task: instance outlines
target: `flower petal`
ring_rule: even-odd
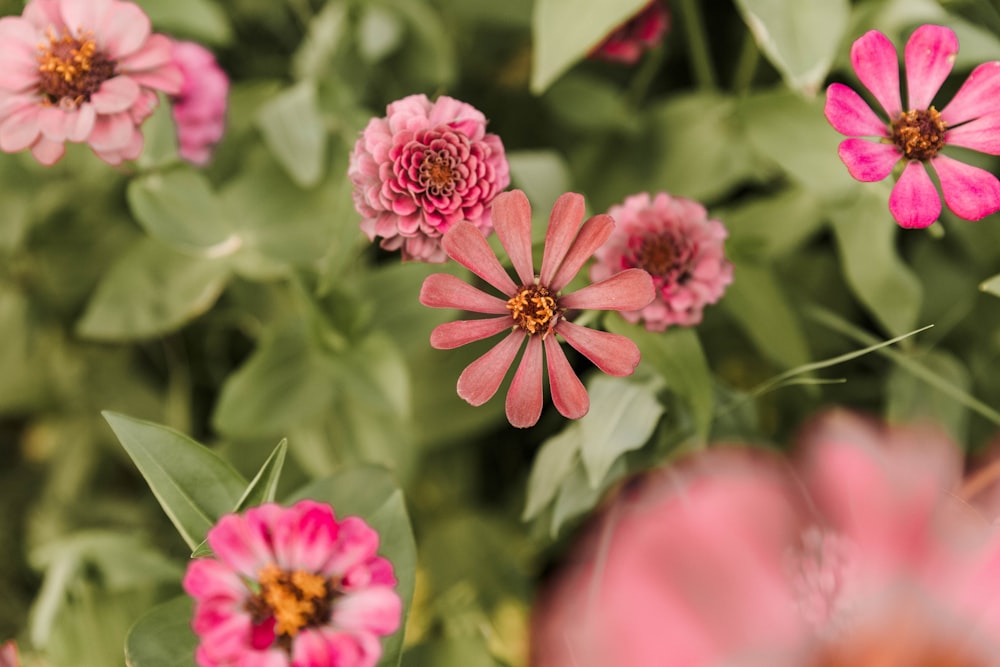
[[[921,110],[929,108],[934,97],[952,69],[959,47],[957,36],[950,28],[936,25],[922,25],[914,31],[907,42],[904,54],[908,95],[908,108]]]
[[[38,108],[33,106],[26,106],[16,111],[6,118],[0,125],[0,149],[6,152],[18,152],[32,145],[40,134],[39,120],[40,112]]]
[[[65,144],[60,141],[51,141],[44,137],[40,137],[31,147],[31,153],[39,163],[46,166],[50,166],[56,163],[65,154]]]
[[[558,299],[560,306],[574,309],[621,310],[637,310],[645,307],[655,298],[656,292],[652,278],[645,270],[632,268],[615,274],[605,279]]]
[[[543,348],[540,336],[529,336],[527,345],[506,397],[505,407],[508,420],[515,428],[526,428],[535,425],[540,417],[543,401]]]
[[[589,409],[589,397],[584,386],[568,361],[555,335],[549,335],[544,338],[545,353],[552,400],[558,411],[564,416],[570,419],[577,419],[585,415]]]
[[[969,165],[940,154],[930,161],[939,178],[945,202],[950,210],[960,217],[967,220],[978,220],[1000,209],[1000,181],[991,173],[983,169]]]
[[[555,329],[571,346],[586,357],[605,373],[616,376],[630,376],[638,364],[641,356],[637,346],[629,339],[623,336],[580,326],[566,320],[561,320]]]
[[[889,201],[890,212],[901,227],[908,228],[924,228],[934,223],[941,214],[941,201],[934,184],[927,173],[922,163],[917,161],[910,161],[892,190]]]
[[[871,30],[856,40],[851,49],[851,61],[858,78],[875,97],[892,120],[902,113],[900,93],[898,56],[895,48],[889,39],[882,33],[876,30]]]
[[[119,59],[132,53],[141,48],[151,34],[151,23],[149,18],[139,6],[131,2],[115,2],[112,11],[108,13],[98,35],[102,46],[114,59]]]
[[[132,140],[133,131],[135,127],[128,113],[115,113],[117,114],[99,116],[96,120],[93,129],[88,137],[87,141],[95,151],[104,152],[114,152],[124,150]]]
[[[872,136],[887,137],[888,133],[885,122],[879,118],[859,94],[847,86],[839,83],[833,83],[828,87],[824,113],[827,119],[838,132],[850,136]]]
[[[78,31],[92,32],[103,26],[104,20],[114,0],[60,0],[59,4],[61,13],[66,26],[77,36]]]
[[[96,112],[103,114],[109,114],[122,112],[128,110],[139,97],[140,93],[140,86],[127,76],[116,76],[102,83],[98,91],[92,95],[90,100]]]
[[[401,602],[399,597],[390,587],[374,586],[344,596],[335,602],[331,620],[336,626],[361,633],[374,633],[380,635],[390,634],[398,628],[401,614]]]
[[[990,113],[946,131],[944,138],[945,144],[963,147],[993,155],[1000,155],[1000,113]]]
[[[891,173],[894,166],[903,157],[897,147],[893,144],[874,142],[866,139],[850,138],[842,141],[838,148],[838,153],[853,178],[863,182],[872,182],[879,181],[885,178]]]
[[[572,280],[586,261],[606,242],[615,226],[614,219],[604,213],[592,217],[586,221],[580,229],[572,245],[547,286],[554,292],[558,292]]]
[[[585,212],[584,197],[577,193],[565,193],[556,200],[551,212],[545,240],[543,256],[539,278],[539,282],[544,285],[549,285],[555,273],[575,239]]]
[[[497,297],[485,293],[473,286],[450,274],[432,274],[423,281],[419,297],[420,303],[426,306],[436,308],[456,308],[474,312],[493,314],[509,314],[505,301]]]
[[[463,370],[458,380],[457,387],[457,394],[473,406],[482,405],[496,393],[517,353],[525,334],[522,330],[517,329]]]
[[[442,245],[450,257],[505,294],[512,295],[517,292],[517,287],[502,266],[480,230],[471,222],[463,220],[453,225],[442,239]]]
[[[1000,62],[994,61],[980,64],[973,70],[955,95],[941,112],[941,117],[950,127],[974,119],[987,114],[1000,111]]]
[[[515,325],[510,317],[498,317],[475,320],[461,320],[442,324],[438,326],[431,332],[430,341],[431,346],[436,349],[451,349],[493,336],[510,328]]]
[[[514,267],[522,285],[534,284],[534,271],[533,267],[531,229],[532,224],[530,203],[521,189],[501,193],[494,198],[492,205],[491,218],[493,226]]]

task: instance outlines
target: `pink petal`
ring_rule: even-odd
[[[238,601],[248,596],[248,590],[234,570],[220,561],[210,558],[202,558],[191,561],[188,566],[183,579],[183,589],[191,596],[197,599],[222,598]]]
[[[531,209],[527,198],[521,190],[514,190],[497,195],[492,204],[491,221],[500,241],[510,258],[522,285],[533,285],[535,277],[533,267],[531,229]]]
[[[284,521],[280,522],[273,540],[275,550],[279,563],[290,569],[300,569],[314,572],[319,571],[326,563],[339,535],[339,528],[330,505],[303,499],[293,508],[285,512]],[[279,528],[285,531],[279,538],[277,534]]]
[[[1000,111],[1000,62],[992,61],[977,66],[970,74],[951,101],[947,104],[941,112],[941,117],[950,127],[984,115]]]
[[[556,201],[551,212],[545,240],[543,256],[539,278],[539,282],[544,285],[550,285],[555,273],[575,239],[581,222],[585,213],[584,199],[582,195],[575,193],[564,193]]]
[[[959,146],[994,155],[1000,155],[1000,113],[990,113],[946,131],[944,139],[946,145]]]
[[[118,59],[130,55],[141,47],[150,35],[151,31],[151,24],[149,18],[139,6],[131,2],[117,2],[106,18],[98,34],[102,46],[113,58]]]
[[[338,528],[336,543],[321,571],[329,575],[341,576],[359,564],[364,563],[375,557],[378,547],[379,540],[378,533],[360,518],[351,516],[341,521]]]
[[[614,228],[615,224],[613,218],[605,214],[600,214],[592,217],[586,221],[580,229],[572,245],[547,286],[554,292],[558,292],[572,280],[586,261],[606,242]]]
[[[892,171],[894,166],[903,157],[895,144],[875,142],[866,139],[850,138],[842,141],[838,148],[838,153],[853,178],[863,182],[872,182],[879,181],[887,177]]]
[[[96,111],[92,105],[88,103],[84,103],[77,109],[75,113],[68,114],[65,128],[67,139],[74,142],[83,142],[92,131],[96,120]]]
[[[462,320],[441,324],[432,331],[430,338],[430,345],[436,349],[451,349],[493,336],[514,326],[512,318],[508,317],[493,318],[473,320]]]
[[[833,83],[828,88],[824,113],[827,119],[838,132],[850,136],[872,136],[887,137],[888,133],[885,122],[879,118],[861,96],[848,86],[838,83]]]
[[[451,227],[442,239],[442,245],[450,257],[505,294],[512,295],[519,290],[502,266],[478,228],[470,222],[462,220]]]
[[[968,220],[978,220],[1000,209],[1000,181],[990,172],[939,154],[930,161],[939,178],[943,195],[948,208],[961,218]]]
[[[884,34],[876,30],[871,30],[855,41],[851,49],[851,61],[857,75],[866,88],[873,94],[891,119],[898,117],[902,112],[900,93],[898,56],[895,48]]]
[[[364,649],[361,645],[363,633],[332,632],[328,630],[306,629],[296,636],[292,649],[291,663],[292,667],[365,667],[376,664],[377,658],[365,663]],[[237,667],[245,667],[241,662]]]
[[[555,329],[571,346],[586,357],[605,373],[615,376],[626,376],[632,374],[641,357],[638,347],[629,339],[623,336],[580,326],[566,320],[561,320]]]
[[[549,335],[544,338],[545,353],[552,400],[558,411],[564,416],[570,419],[577,419],[585,415],[589,409],[589,398],[584,386],[568,361],[555,335]]]
[[[935,25],[923,25],[915,30],[907,42],[904,55],[908,95],[908,109],[928,109],[936,93],[951,71],[959,48],[958,40],[952,29]]]
[[[276,648],[271,648],[264,651],[256,650],[243,652],[239,658],[239,667],[289,667],[289,663],[287,655],[283,650]]]
[[[92,131],[86,140],[95,151],[108,152],[119,151],[127,147],[131,140],[134,128],[134,124],[127,113],[115,113],[117,114],[99,116],[96,120]]]
[[[525,334],[522,330],[517,329],[463,370],[458,380],[457,387],[457,394],[473,406],[482,405],[496,393],[517,353]]]
[[[0,125],[0,149],[6,152],[17,152],[26,148],[33,144],[40,134],[39,121],[39,108],[32,106],[22,108],[8,116]]]
[[[12,640],[4,643],[0,648],[0,667],[19,667],[21,663],[18,655],[17,644]]]
[[[511,425],[518,428],[526,428],[535,425],[540,417],[543,401],[543,350],[541,338],[537,336],[529,336],[527,345],[506,397],[506,414]]]
[[[567,309],[624,310],[637,310],[645,307],[657,296],[651,275],[644,270],[632,268],[615,274],[605,279],[560,298],[559,305]]]
[[[65,144],[60,141],[51,141],[42,136],[31,148],[31,152],[38,162],[46,166],[50,166],[56,163],[65,154]]]
[[[337,626],[344,629],[381,635],[392,634],[399,626],[401,611],[401,602],[399,596],[389,587],[377,586],[346,595],[335,602],[331,621]]]
[[[55,142],[61,142],[66,139],[67,133],[68,118],[69,114],[61,108],[57,106],[48,106],[39,108],[38,117],[38,122],[39,128],[43,136],[48,139]]]
[[[509,315],[506,301],[488,294],[450,274],[432,274],[425,279],[422,285],[419,298],[421,304],[435,308],[456,308],[474,312]]]
[[[941,203],[936,188],[921,162],[910,160],[890,194],[889,206],[890,212],[901,227],[908,228],[924,228],[934,223],[941,214]]]
[[[104,82],[96,93],[91,96],[91,102],[96,112],[103,114],[110,114],[122,112],[128,110],[139,97],[140,93],[140,86],[127,76],[116,76]]]
[[[59,5],[63,19],[67,27],[75,35],[79,35],[78,31],[94,31],[103,26],[105,17],[112,4],[112,0],[60,0]]]
[[[208,543],[221,561],[247,577],[254,578],[261,567],[271,560],[271,553],[266,541],[260,530],[254,529],[249,525],[249,511],[247,516],[224,515],[208,533]]]

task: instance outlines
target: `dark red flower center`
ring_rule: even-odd
[[[940,113],[932,106],[925,110],[911,110],[902,113],[891,125],[891,137],[893,141],[907,159],[925,161],[935,157],[944,145],[944,135],[947,125],[941,118]]]
[[[667,277],[671,271],[675,268],[678,261],[678,250],[672,238],[666,235],[650,236],[642,241],[635,253],[635,260],[637,267],[645,270],[656,277]]]
[[[97,49],[96,42],[88,36],[77,38],[65,31],[60,37],[50,27],[47,44],[39,44],[38,89],[48,103],[73,108],[90,99],[91,95],[98,91],[103,82],[115,76],[116,63]]]
[[[338,595],[334,582],[319,574],[298,570],[291,571],[283,570],[270,563],[258,573],[259,592],[248,599],[246,606],[256,626],[273,619],[276,642],[288,650],[293,638],[304,628],[320,626],[329,621],[333,602]]]
[[[561,312],[555,298],[552,293],[547,287],[539,285],[522,286],[517,293],[507,301],[507,307],[511,312],[513,319],[518,326],[530,335],[542,332],[546,333],[554,327]]]
[[[427,191],[436,196],[451,194],[455,188],[455,180],[458,164],[457,156],[445,150],[428,150],[425,154],[419,170],[419,182]]]

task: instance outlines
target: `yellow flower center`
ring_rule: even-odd
[[[89,101],[91,95],[99,90],[102,83],[115,75],[115,63],[98,50],[95,40],[86,35],[75,37],[65,31],[60,37],[50,28],[47,43],[39,43],[38,70],[38,89],[48,103],[74,108],[84,101]]]
[[[554,326],[560,313],[557,303],[549,289],[543,286],[523,286],[516,295],[508,299],[506,308],[511,311],[512,317],[516,324],[529,334],[535,334],[543,331],[547,332]]]
[[[907,159],[925,161],[934,158],[944,145],[944,135],[947,125],[941,118],[940,113],[932,106],[926,110],[912,110],[904,112],[891,124],[891,137],[893,141]]]
[[[322,624],[328,620],[334,593],[331,581],[321,575],[300,570],[290,571],[283,570],[270,563],[258,573],[260,593],[250,599],[249,607],[259,621],[272,616],[275,620],[275,634],[281,639],[295,637],[301,629]]]
[[[443,150],[438,151],[428,151],[421,164],[419,175],[419,179],[432,195],[447,195],[454,191],[457,162],[454,156]]]

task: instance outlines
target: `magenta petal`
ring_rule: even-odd
[[[479,340],[493,336],[514,326],[513,318],[507,317],[498,317],[475,320],[462,320],[441,324],[432,331],[430,338],[430,345],[436,349],[452,349]]]
[[[517,329],[464,369],[458,380],[457,391],[459,396],[474,406],[482,405],[495,394],[514,359],[525,335],[522,330]]]
[[[540,417],[543,401],[543,350],[541,338],[537,336],[530,336],[524,353],[507,394],[505,406],[508,420],[515,428],[526,428],[535,425]]]
[[[564,193],[556,201],[551,212],[545,240],[543,256],[539,278],[539,282],[544,285],[549,285],[556,271],[568,252],[576,236],[585,212],[584,197],[577,193]]]
[[[422,285],[419,298],[421,304],[429,307],[440,308],[454,308],[490,314],[509,314],[504,300],[488,294],[450,274],[432,274],[425,279]]]
[[[959,146],[994,155],[1000,155],[1000,113],[990,113],[946,131],[944,139],[946,145]]]
[[[968,220],[978,220],[1000,209],[1000,181],[990,172],[939,154],[930,161],[940,180],[943,195],[948,208],[961,218]]]
[[[941,203],[936,188],[921,162],[910,160],[891,193],[889,203],[890,212],[901,227],[908,228],[924,228],[934,223],[941,214]]]
[[[577,419],[585,415],[589,409],[589,398],[584,386],[568,361],[555,335],[549,335],[544,338],[544,343],[548,374],[553,404],[562,415],[570,419]]]
[[[470,222],[463,220],[453,225],[442,239],[442,245],[450,257],[505,294],[512,295],[519,290],[502,266],[480,230]]]
[[[972,71],[958,91],[948,104],[941,110],[941,117],[950,127],[984,115],[1000,111],[1000,62],[992,61],[978,66]]]
[[[401,602],[399,596],[389,587],[374,586],[347,595],[337,600],[332,613],[332,622],[338,627],[361,633],[374,633],[380,635],[390,634],[398,628],[401,614]]]
[[[875,97],[892,120],[902,113],[900,93],[898,56],[895,48],[884,34],[876,30],[871,30],[856,40],[851,49],[851,60],[855,71],[860,80]]]
[[[850,136],[872,136],[887,137],[888,133],[885,122],[879,118],[861,96],[848,86],[838,83],[833,83],[828,88],[824,113],[827,119],[838,132]]]
[[[627,337],[580,326],[563,319],[557,325],[555,330],[575,349],[585,356],[606,374],[617,376],[630,376],[638,364],[641,356],[637,346]]]
[[[859,138],[850,138],[842,141],[838,148],[838,153],[853,178],[863,182],[873,182],[882,180],[888,176],[897,162],[903,157],[895,144],[881,143]]]
[[[548,286],[554,292],[558,292],[572,280],[586,261],[606,242],[614,228],[615,224],[613,218],[605,214],[600,214],[592,217],[584,223],[576,237],[566,256],[560,264]]]
[[[652,278],[649,273],[641,269],[632,268],[615,274],[605,279],[560,298],[559,305],[567,309],[621,310],[638,310],[648,305],[655,298],[656,293]]]
[[[522,285],[534,284],[534,274],[532,254],[531,223],[531,209],[527,198],[521,190],[514,190],[497,195],[492,204],[491,221],[499,239],[508,254]]]
[[[915,30],[909,39],[905,48],[904,57],[906,71],[909,109],[928,109],[936,93],[951,71],[959,48],[958,40],[954,32],[946,27],[935,25],[923,25]]]

